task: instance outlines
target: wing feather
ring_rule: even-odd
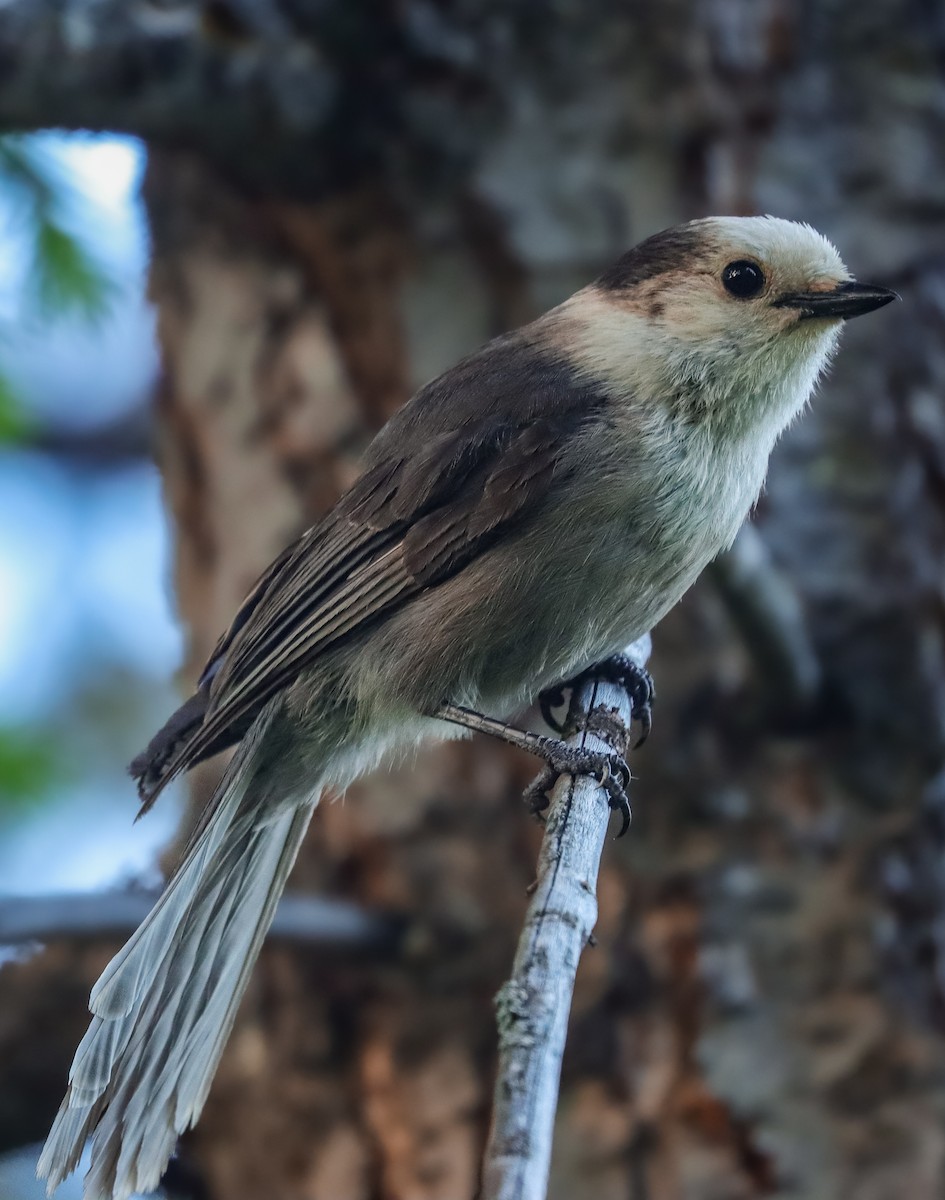
[[[460,404],[465,389],[454,387],[432,421],[428,437],[408,437],[410,453],[396,452],[397,442],[386,433],[380,436],[366,471],[330,514],[281,554],[255,586],[214,651],[199,682],[208,699],[202,723],[179,740],[159,764],[156,787],[145,792],[147,807],[168,779],[239,738],[262,706],[310,663],[406,603],[410,598],[459,572],[511,524],[532,510],[563,471],[562,450],[582,424],[595,416],[606,398],[585,388],[562,388],[560,367],[551,376],[535,376],[528,388],[547,387],[555,400],[543,412],[534,397],[514,410],[500,411],[495,403],[478,419]],[[402,413],[405,428],[416,422],[422,393]],[[453,414],[453,423],[443,428],[444,412]]]

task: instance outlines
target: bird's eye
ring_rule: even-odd
[[[730,294],[738,298],[749,298],[757,295],[763,288],[765,284],[765,277],[760,267],[753,262],[746,260],[739,260],[729,263],[724,269],[722,275],[723,285]]]

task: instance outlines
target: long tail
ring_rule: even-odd
[[[198,835],[150,915],[105,970],[89,997],[93,1020],[76,1053],[70,1073],[68,1090],[38,1163],[38,1175],[47,1179],[49,1193],[76,1167],[89,1134],[93,1135],[92,1164],[85,1183],[86,1200],[124,1200],[135,1192],[156,1189],[180,1133],[194,1124],[200,1113],[250,975],[319,795],[315,792],[290,803],[285,796],[276,799],[257,771],[258,748],[272,717],[272,711],[262,714],[237,751],[215,798],[210,818]]]

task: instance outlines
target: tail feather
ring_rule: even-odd
[[[91,1103],[63,1104],[48,1136],[37,1169],[37,1174],[48,1179],[47,1195],[51,1195],[53,1190],[76,1169],[90,1133],[106,1108],[106,1102],[102,1097]]]
[[[95,1015],[75,1054],[69,1077],[73,1100],[80,1103],[91,1104],[101,1095],[108,1083],[113,1063],[120,1057],[128,1043],[132,1029],[129,1021],[105,1020]]]
[[[86,1198],[124,1200],[135,1192],[156,1188],[180,1133],[197,1121],[249,978],[317,800],[317,792],[264,808],[269,784],[255,779],[253,756],[273,713],[263,713],[238,751],[222,784],[212,817],[195,840],[151,914],[107,968],[91,993],[92,1023],[74,1058],[67,1093],[39,1160],[38,1173],[47,1179],[50,1192],[75,1168],[88,1135],[92,1134],[92,1165],[85,1184]]]
[[[201,836],[189,848],[171,880],[147,918],[110,962],[91,991],[89,1005],[91,1013],[106,1019],[117,1019],[133,1011],[145,986],[152,984],[156,970],[166,956],[174,951],[174,935],[193,909],[200,891],[206,889],[203,879],[209,866],[225,840],[240,841],[235,812],[245,794],[249,782],[238,769],[241,754],[233,762],[221,787],[220,801],[215,802],[215,818],[207,824]]]

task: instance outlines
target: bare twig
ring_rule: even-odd
[[[588,943],[597,916],[596,885],[600,858],[611,817],[605,790],[592,779],[563,776],[553,790],[534,888],[516,953],[512,975],[496,997],[499,1038],[499,1064],[492,1124],[483,1167],[482,1200],[543,1200],[546,1193],[562,1057],[565,1043],[574,979],[581,952]],[[618,686],[592,681],[581,686],[580,703],[585,713],[602,704],[629,730],[632,715],[628,695]],[[576,735],[571,744],[607,751],[618,748],[587,732]],[[642,666],[649,656],[650,640],[648,634],[630,647],[626,655]]]
[[[36,941],[45,942],[59,939],[94,940],[129,936],[145,919],[159,893],[143,890],[40,896],[8,897],[0,900],[0,946]],[[404,921],[392,915],[368,911],[350,903],[313,896],[289,895],[279,905],[270,933],[271,937],[344,953],[365,951],[395,953],[401,948],[405,927]]]

